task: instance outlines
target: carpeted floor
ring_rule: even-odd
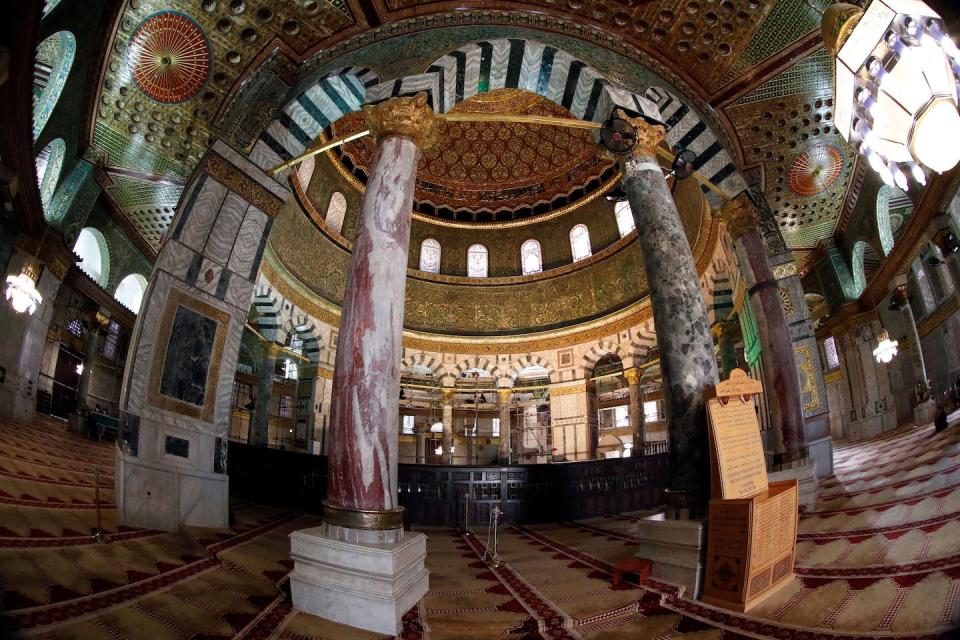
[[[836,638],[947,638],[960,624],[960,426],[935,435],[929,428],[901,430],[870,442],[836,447],[836,474],[822,483],[817,508],[801,517],[795,581],[747,617],[701,604],[662,584],[613,590],[610,585],[611,566],[634,551],[637,513],[573,523],[508,527],[499,538],[503,564],[494,568],[483,562],[483,538],[445,530],[427,530],[431,593],[406,615],[403,639],[582,639],[589,640],[770,637],[800,640]],[[234,525],[230,531],[191,529],[171,534],[120,527],[113,503],[113,449],[66,433],[61,423],[42,421],[30,426],[0,423],[0,609],[23,636],[53,639],[220,639],[358,640],[377,637],[291,610],[287,588],[289,532],[317,524],[317,518],[234,501],[231,506]],[[99,476],[103,525],[110,543],[93,544],[88,533],[96,525],[95,484]]]

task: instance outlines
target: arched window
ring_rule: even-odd
[[[422,241],[420,250],[419,269],[426,272],[433,273],[440,273],[441,247],[439,242],[432,238],[428,238]]]
[[[42,17],[44,18],[59,4],[61,0],[45,0],[43,12]]]
[[[36,170],[42,205],[46,209],[50,202],[56,189],[63,166],[66,148],[64,140],[57,138],[50,142],[36,158]]]
[[[523,275],[535,274],[542,271],[542,259],[540,243],[534,239],[529,239],[521,245],[521,263]]]
[[[866,287],[866,276],[864,264],[864,256],[869,244],[864,241],[859,241],[855,243],[851,258],[851,267],[854,285],[854,296],[858,298],[862,294]]]
[[[632,210],[628,201],[621,201],[616,203],[615,208],[615,215],[618,228],[621,238],[627,235],[635,229],[635,224]]]
[[[584,259],[592,255],[589,233],[587,226],[583,224],[578,224],[572,228],[569,235],[573,262]]]
[[[143,296],[146,290],[147,280],[143,275],[136,273],[128,275],[121,280],[116,289],[114,296],[116,300],[136,314],[139,312],[142,302]]]
[[[327,225],[340,234],[347,208],[347,203],[343,194],[339,192],[334,192],[330,200],[325,218]]]
[[[34,141],[38,138],[58,101],[70,71],[76,51],[76,42],[72,33],[65,31],[60,31],[46,38],[38,47],[34,66],[33,131]]]
[[[882,250],[885,256],[890,254],[894,246],[896,240],[899,236],[906,218],[912,213],[913,203],[907,193],[895,187],[884,185],[878,190],[876,205],[877,226]]]
[[[86,227],[80,231],[73,249],[74,253],[80,257],[77,266],[102,287],[106,287],[109,280],[109,254],[105,238],[100,231],[91,227]]]
[[[467,254],[467,273],[468,277],[487,277],[488,273],[488,252],[486,246],[479,244],[475,244],[469,247]]]

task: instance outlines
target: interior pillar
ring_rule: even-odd
[[[661,360],[666,417],[670,441],[670,490],[686,492],[694,512],[703,512],[709,492],[709,464],[704,391],[718,383],[717,368],[705,305],[694,260],[669,187],[657,160],[655,149],[665,138],[664,128],[636,119],[631,121],[638,135],[638,141],[629,160],[625,163],[623,183],[634,217],[648,281]]]
[[[451,388],[443,388],[441,391],[441,419],[443,427],[442,439],[443,451],[443,456],[446,456],[449,464],[453,464],[454,459],[453,414],[453,408],[454,390]]]
[[[759,218],[755,207],[745,192],[725,205],[722,215],[734,244],[740,270],[748,288],[748,298],[757,327],[761,348],[762,373],[772,432],[773,465],[777,469],[802,459],[807,455],[800,387],[790,330],[784,313],[778,284],[769,265],[763,239],[759,231]]]
[[[629,398],[628,413],[631,430],[633,437],[632,456],[642,456],[645,440],[645,418],[643,410],[643,397],[640,371],[635,367],[624,369],[624,375],[628,384]]]
[[[226,473],[226,448],[237,356],[266,239],[276,215],[290,195],[286,189],[224,143],[218,140],[203,157],[179,204],[168,235],[159,252],[131,339],[120,402],[121,432],[117,447],[116,500],[123,525],[171,531],[183,525],[222,528],[228,527],[228,481]]]
[[[97,320],[97,311],[92,311],[84,322],[86,333],[85,349],[82,373],[79,380],[77,411],[82,407],[90,408],[93,403],[89,402],[89,394],[98,354],[101,325]]]
[[[264,352],[260,363],[258,384],[256,388],[254,410],[250,420],[248,432],[248,443],[257,446],[267,446],[269,433],[269,418],[276,362],[278,356],[281,350],[281,346],[274,342],[264,344]]]
[[[498,389],[500,430],[499,428],[499,464],[503,465],[511,463],[511,409],[510,401],[512,394],[512,389]]]
[[[414,98],[395,98],[364,110],[367,123],[377,142],[364,196],[347,276],[334,374],[327,493],[322,526],[291,533],[291,555],[295,566],[290,578],[294,608],[335,621],[384,634],[401,634],[401,618],[428,590],[428,572],[424,566],[426,551],[424,534],[403,532],[403,509],[398,505],[397,486],[399,400],[406,271],[415,178],[421,150],[437,139],[436,118],[423,93]]]

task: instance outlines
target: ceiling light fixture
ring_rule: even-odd
[[[32,264],[28,263],[23,266],[22,272],[17,275],[7,275],[6,280],[7,287],[5,297],[11,304],[17,313],[27,312],[32,315],[42,301],[42,296],[36,288],[39,276],[36,270]]]
[[[942,174],[960,163],[960,145],[943,143],[960,138],[960,114],[957,109],[960,72],[960,51],[946,32],[942,18],[920,0],[874,0],[866,10],[850,4],[834,4],[823,13],[822,28],[825,45],[835,59],[835,107],[834,120],[837,130],[852,148],[864,156],[870,165],[888,185],[907,189],[909,176],[922,185],[927,181],[923,167]]]

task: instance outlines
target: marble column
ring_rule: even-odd
[[[453,445],[454,447],[453,424],[453,411],[454,389],[450,388],[445,388],[441,390],[441,419],[443,427],[442,439],[443,453],[449,464],[453,464],[454,456]]]
[[[720,378],[726,380],[733,369],[737,367],[737,363],[735,345],[740,332],[738,323],[734,321],[725,321],[713,324],[712,331],[719,350],[720,362]]]
[[[641,373],[639,369],[633,367],[624,370],[624,376],[628,384],[629,397],[628,414],[633,440],[632,456],[642,456],[645,440],[645,417],[643,407],[643,395],[641,383]]]
[[[101,326],[94,313],[89,318],[84,322],[87,334],[85,344],[85,350],[82,373],[79,380],[77,409],[84,407],[90,407],[93,403],[89,402],[89,394],[98,354],[100,341],[99,333]]]
[[[916,355],[919,367],[920,382],[926,389],[929,383],[927,372],[922,346],[914,314],[908,297],[906,284],[901,284],[895,288],[891,296],[891,303],[897,307],[902,312],[911,342],[915,347]]]
[[[416,442],[415,457],[416,464],[426,464],[426,440],[429,430],[417,429],[415,433]]]
[[[365,190],[345,288],[333,382],[327,494],[322,526],[291,533],[291,555],[295,565],[290,580],[294,608],[335,621],[384,634],[400,635],[402,616],[428,591],[428,574],[424,564],[426,550],[424,534],[403,532],[403,512],[397,497],[400,371],[407,260],[416,172],[422,149],[434,144],[439,132],[436,118],[423,93],[414,98],[395,98],[364,109],[365,122],[375,138],[376,148]]]
[[[500,430],[499,431],[499,464],[503,465],[511,463],[511,408],[510,402],[512,394],[512,389],[498,389]]]
[[[281,350],[281,346],[273,341],[264,345],[264,351],[259,370],[259,378],[255,394],[254,410],[248,425],[248,443],[257,446],[268,446],[269,418],[275,370],[277,358]]]
[[[640,118],[631,121],[638,135],[638,141],[629,160],[625,163],[623,183],[634,217],[649,287],[661,360],[665,407],[670,442],[669,465],[669,489],[686,492],[693,512],[704,512],[710,486],[706,415],[703,392],[719,382],[706,308],[693,256],[669,187],[656,157],[655,149],[664,139],[664,127],[651,125]]]
[[[746,193],[742,193],[724,206],[722,216],[735,247],[739,267],[748,288],[748,299],[757,327],[761,348],[761,358],[764,388],[770,419],[772,435],[773,462],[775,466],[786,465],[806,457],[804,421],[799,381],[790,330],[784,313],[778,284],[769,265],[765,246],[759,230],[759,220],[755,206]]]

